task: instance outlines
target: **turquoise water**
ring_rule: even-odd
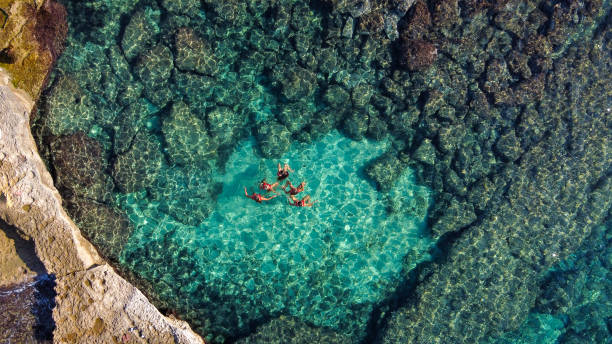
[[[492,5],[477,1],[404,1],[66,0],[69,30],[63,54],[50,77],[33,130],[67,210],[89,240],[161,309],[187,320],[208,341],[312,342],[322,334],[328,342],[453,343],[605,342],[610,336],[612,244],[609,226],[611,160],[607,149],[610,84],[610,2],[511,2]],[[274,182],[277,162],[288,162],[296,170],[289,180],[308,183],[304,192],[317,202],[314,208],[290,208],[284,195],[259,205],[243,195],[245,185],[252,193],[262,178]],[[606,229],[594,227],[608,221]]]
[[[216,173],[213,178],[222,184],[216,207],[207,219],[199,226],[187,226],[160,212],[159,204],[134,194],[118,197],[136,227],[122,254],[122,262],[144,276],[154,276],[157,272],[144,269],[137,262],[142,258],[131,254],[142,247],[153,245],[163,237],[187,252],[196,269],[187,279],[176,278],[171,271],[173,287],[181,290],[197,284],[196,280],[205,281],[207,289],[223,301],[205,306],[214,308],[219,316],[227,318],[236,317],[234,326],[242,331],[261,314],[286,313],[318,326],[324,326],[359,337],[363,337],[370,310],[396,287],[404,264],[410,269],[423,260],[429,258],[427,252],[433,242],[425,232],[424,220],[430,201],[430,192],[426,187],[416,185],[413,174],[407,169],[388,194],[381,194],[361,175],[364,166],[387,149],[390,143],[384,141],[353,141],[334,131],[313,144],[296,143],[278,160],[260,158],[254,153],[254,139],[246,140],[239,145],[225,165],[225,173]],[[278,188],[279,196],[271,201],[258,204],[244,196],[244,186],[252,193],[261,179],[266,178],[271,184],[274,180],[278,161],[288,162],[295,171],[289,178],[294,185],[304,180],[308,184],[300,196],[309,195],[317,202],[313,208],[289,207],[286,195]],[[399,211],[389,214],[393,202]],[[219,324],[213,324],[211,329],[217,333]],[[177,260],[169,260],[168,265],[172,266]]]

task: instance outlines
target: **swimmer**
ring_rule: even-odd
[[[284,187],[283,186],[283,190],[286,194],[293,195],[291,196],[296,195],[301,192],[304,191],[304,188],[307,182],[303,181],[296,187],[294,187],[290,181],[287,181]],[[289,189],[286,188],[289,187]]]
[[[293,202],[292,204],[290,201],[289,205],[299,207],[312,207],[315,202],[316,201],[310,202],[310,195],[305,196],[303,199],[299,200],[292,195],[290,195],[290,197]]]
[[[285,163],[283,168],[281,168],[281,164],[279,162],[278,164],[277,179],[278,181],[286,179],[289,175],[289,172],[293,172],[295,171],[291,169],[287,163]]]
[[[259,187],[260,189],[268,192],[270,191],[274,193],[278,193],[277,192],[274,188],[279,185],[279,182],[274,182],[276,183],[272,184],[267,183],[265,178],[260,182]]]
[[[248,188],[244,187],[245,195],[246,197],[250,198],[259,203],[260,203],[263,201],[268,201],[276,197],[277,197],[277,195],[267,198],[262,196],[261,194],[255,193],[254,193],[251,195],[248,194],[247,189]]]

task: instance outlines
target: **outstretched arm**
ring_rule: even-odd
[[[247,190],[246,186],[245,188],[244,186],[245,196],[249,197]]]
[[[267,201],[272,199],[278,196],[276,195],[273,196],[268,198],[263,197],[260,199]]]

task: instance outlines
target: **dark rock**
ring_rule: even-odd
[[[173,104],[169,117],[165,118],[162,125],[162,130],[166,144],[168,156],[173,163],[185,166],[194,165],[196,166],[215,156],[218,142],[210,138],[205,122],[193,114],[188,106],[183,102],[178,102]],[[215,122],[217,119],[217,115],[213,115]]]
[[[121,41],[121,45],[124,55],[128,60],[132,60],[151,47],[155,43],[156,37],[160,30],[159,27],[160,13],[161,12],[149,9],[150,10],[142,10],[135,13],[130,17],[130,21],[126,27]]]
[[[410,9],[407,22],[404,28],[400,34],[404,39],[422,39],[424,34],[425,35],[431,24],[431,16],[427,5],[424,1],[420,0],[415,2],[414,6]]]
[[[415,160],[419,161],[428,165],[434,165],[436,162],[436,150],[434,146],[429,139],[425,139],[414,152],[412,156]]]
[[[53,163],[55,174],[55,183],[65,196],[76,196],[89,198],[101,202],[111,202],[111,193],[114,187],[112,181],[109,176],[104,173],[106,166],[106,161],[101,146],[96,140],[89,137],[82,132],[78,132],[68,136],[63,136],[56,139],[51,143]]]
[[[150,186],[153,181],[157,178],[157,175],[164,161],[161,144],[157,137],[145,131],[139,131],[136,135],[130,149],[117,157],[113,167],[112,174],[117,186],[125,193],[130,193],[139,191]]]
[[[176,67],[183,71],[188,71],[195,72],[212,76],[216,75],[219,71],[218,62],[210,46],[202,39],[190,28],[179,28],[175,36],[176,62]]]
[[[399,64],[411,71],[424,70],[433,64],[437,57],[437,48],[431,43],[424,40],[414,39],[402,39],[399,48],[399,57],[398,55]]]
[[[399,159],[395,154],[389,152],[380,156],[370,163],[368,165],[365,169],[365,173],[371,180],[375,182],[379,190],[383,192],[388,192],[393,186],[393,185],[401,175],[406,167],[406,164]]]
[[[257,129],[257,140],[259,149],[262,155],[267,158],[278,158],[290,148],[290,140],[291,134],[284,125],[281,124],[274,120],[269,121],[261,124]]]

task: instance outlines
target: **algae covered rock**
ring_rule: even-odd
[[[224,106],[218,106],[208,112],[206,116],[209,130],[213,140],[217,141],[217,145],[233,145],[235,141],[244,128],[245,128],[247,117],[236,111]]]
[[[109,176],[104,173],[106,167],[106,163],[101,146],[96,140],[89,137],[80,131],[72,135],[59,137],[51,143],[53,164],[55,168],[57,186],[62,192],[65,195],[85,197],[100,202],[110,202],[113,185],[112,181]]]
[[[173,69],[173,58],[171,50],[167,46],[160,44],[140,56],[134,68],[136,74],[144,86],[144,95],[160,108],[167,104],[172,99],[172,91],[168,88]]]
[[[437,57],[437,49],[433,44],[424,40],[416,39],[403,39],[399,49],[400,50],[399,61],[400,65],[411,71],[416,71],[426,69],[434,63]]]
[[[128,60],[132,60],[155,44],[156,36],[160,30],[159,28],[160,12],[149,7],[144,10],[140,10],[132,15],[128,24],[125,29],[121,42],[121,46],[125,56]]]
[[[160,172],[158,177],[151,189],[151,194],[154,200],[158,201],[160,210],[172,216],[175,220],[191,226],[196,226],[206,219],[215,207],[217,195],[221,192],[222,185],[212,180],[211,173],[211,168],[205,165],[197,167],[184,167],[176,166],[163,168]]]
[[[45,126],[55,135],[67,135],[79,131],[88,132],[95,118],[95,111],[93,103],[88,94],[84,91],[73,77],[67,75],[63,75],[58,77],[45,100],[45,105],[46,115],[44,121]]]
[[[287,316],[280,316],[258,327],[255,333],[238,341],[239,344],[253,344],[260,343],[281,344],[326,343],[345,344],[352,343],[351,338],[327,329],[313,327],[296,318]]]
[[[291,143],[290,138],[291,134],[284,125],[281,124],[274,120],[269,121],[261,124],[257,129],[257,137],[258,147],[262,155],[268,158],[278,158],[289,149]]]
[[[149,186],[155,180],[164,160],[161,143],[156,136],[143,130],[137,133],[130,149],[117,157],[112,170],[112,175],[115,181],[122,192],[129,193],[139,191]]]
[[[406,167],[406,164],[401,161],[395,154],[389,152],[377,158],[369,164],[365,169],[366,175],[373,181],[374,181],[379,189],[384,192],[389,191],[393,186],[395,181],[397,181]]]
[[[168,155],[173,163],[183,165],[200,164],[211,158],[216,154],[217,142],[212,140],[207,131],[205,122],[192,114],[188,106],[183,102],[178,102],[173,104],[169,117],[165,118],[162,125],[162,131],[166,142]]]
[[[217,60],[210,46],[191,29],[189,28],[179,28],[175,36],[176,66],[181,70],[195,72],[208,75],[214,75],[218,73],[219,69]]]
[[[125,244],[128,240],[133,230],[133,226],[126,217],[124,213],[108,205],[90,200],[86,198],[77,197],[69,199],[66,205],[66,209],[87,238],[95,245],[104,257],[114,262],[118,262],[122,250]]]

